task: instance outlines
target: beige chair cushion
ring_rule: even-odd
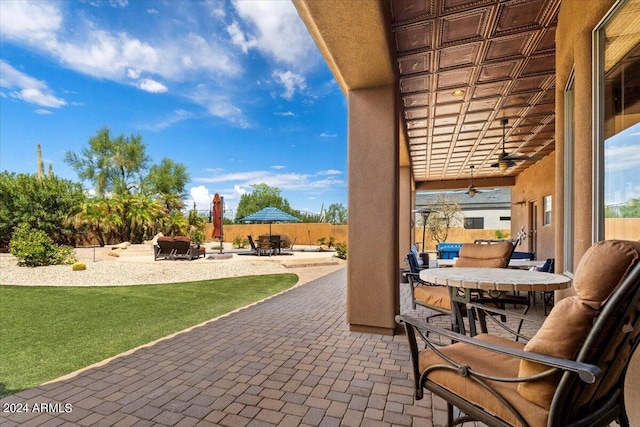
[[[515,426],[520,425],[515,417],[496,397],[492,395],[483,387],[466,377],[460,376],[457,371],[437,369],[427,375],[430,380],[471,402],[483,407]],[[519,364],[519,359],[499,354],[461,343],[439,348],[445,355],[474,370],[482,373],[499,377],[517,377]],[[529,401],[516,392],[517,383],[486,381],[519,411],[531,427],[542,427],[547,425],[548,411]],[[443,359],[430,350],[422,350],[419,354],[419,369],[422,373],[426,368],[443,363]],[[480,340],[513,348],[522,349],[524,344],[491,335],[481,334],[474,337]]]
[[[568,359],[573,359],[578,349],[583,342],[589,331],[597,311],[597,306],[591,306],[575,296],[560,300],[553,308],[542,326],[532,339],[525,345],[525,350],[537,353]],[[559,373],[539,381],[522,383],[518,384],[518,393],[532,402],[546,409],[550,408],[552,398],[561,375]],[[550,367],[523,359],[520,363],[518,377],[524,377],[546,371]]]
[[[414,297],[417,303],[421,303],[430,306],[439,307],[448,310],[452,310],[449,289],[448,287],[440,286],[417,286],[414,290]]]
[[[637,261],[639,257],[637,248],[640,244],[636,242],[618,241],[601,241],[589,248],[580,261],[573,280],[573,286],[578,296],[585,300],[603,302],[617,286],[625,275]]]
[[[459,254],[459,258],[456,262],[455,267],[480,267],[503,268],[507,266],[513,249],[513,243],[506,241],[492,244],[463,244],[460,249]]]
[[[589,248],[580,261],[575,273],[573,283],[577,296],[566,298],[556,304],[540,329],[526,346],[524,350],[570,359],[575,358],[579,349],[590,330],[595,316],[602,303],[606,300],[639,258],[640,243],[627,241],[601,241]],[[561,375],[557,375],[541,381],[522,383],[518,386],[518,392],[524,397],[546,409],[550,408],[551,401]],[[518,376],[523,377],[548,370],[543,364],[521,361]]]

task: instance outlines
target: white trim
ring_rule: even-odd
[[[567,275],[572,275],[573,271],[574,256],[573,252],[574,242],[573,243],[574,235],[573,215],[574,205],[574,130],[573,126],[574,120],[575,94],[575,65],[571,70],[564,91],[564,169],[563,173],[564,177],[564,196],[563,200],[564,204],[564,234],[563,238],[564,242],[563,247],[564,269],[563,273]]]

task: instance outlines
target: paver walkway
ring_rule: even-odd
[[[157,425],[182,426],[205,425],[240,426],[302,425],[317,426],[432,426],[435,422],[442,425],[445,418],[444,405],[440,401],[434,410],[430,395],[414,403],[408,351],[405,335],[385,336],[350,332],[345,320],[346,269],[342,269],[266,301],[129,354],[118,357],[101,366],[86,370],[73,377],[24,391],[0,401],[3,409],[16,408],[17,404],[28,404],[31,412],[38,404],[39,413],[1,413],[1,425],[42,426],[74,425],[97,426],[134,426]],[[403,292],[403,313],[408,311],[408,293]]]

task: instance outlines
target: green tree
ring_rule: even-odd
[[[169,211],[176,210],[182,210],[184,207],[183,200],[187,195],[185,188],[190,178],[185,166],[170,159],[164,158],[159,165],[152,165],[150,168],[144,184],[145,193],[158,197]]]
[[[325,215],[325,221],[334,225],[342,225],[347,224],[347,209],[341,204],[332,203],[327,209]]]
[[[245,217],[262,209],[269,206],[275,207],[287,213],[293,214],[288,201],[281,196],[281,190],[276,187],[271,187],[264,183],[252,185],[253,191],[242,195],[239,202],[235,217],[236,221],[240,220]]]
[[[92,182],[97,193],[101,196],[109,192],[117,194],[130,193],[135,189],[140,189],[142,182],[151,158],[146,153],[146,147],[140,135],[132,135],[128,138],[123,135],[113,138],[109,128],[105,127],[98,131],[97,135],[89,139],[89,146],[82,149],[80,154],[70,151],[65,152],[65,161],[77,172],[80,179]]]
[[[68,180],[60,179],[55,176],[43,176],[11,173],[4,171],[0,173],[0,245],[6,248],[16,227],[21,224],[25,224],[34,229],[41,230],[54,242],[58,244],[74,244],[77,231],[70,220],[74,216],[80,211],[85,198],[81,185]]]
[[[430,236],[439,243],[446,242],[448,235],[449,229],[463,218],[460,207],[455,197],[444,193],[439,193],[436,197],[435,202],[428,206],[432,211],[427,220],[426,229]]]
[[[146,146],[139,135],[112,137],[110,130],[106,127],[99,130],[96,136],[89,139],[88,145],[78,153],[68,151],[65,156],[65,160],[78,174],[81,179],[91,182],[98,196],[95,204],[87,204],[79,216],[73,220],[77,226],[94,232],[101,244],[128,241],[138,243],[153,236],[158,231],[169,229],[173,232],[186,232],[186,219],[183,214],[185,190],[189,177],[185,166],[170,159],[163,159],[159,164],[150,166],[151,159],[146,152]],[[184,220],[178,220],[178,215],[182,216]]]
[[[620,208],[621,217],[626,218],[640,218],[640,199],[636,198],[637,199],[632,199],[628,201],[625,205]]]

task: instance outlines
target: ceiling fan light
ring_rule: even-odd
[[[469,197],[472,198],[474,197],[476,193],[476,189],[474,188],[470,188],[468,192]]]
[[[505,160],[500,160],[498,163],[499,170],[504,173],[508,170],[509,166],[509,162]]]

